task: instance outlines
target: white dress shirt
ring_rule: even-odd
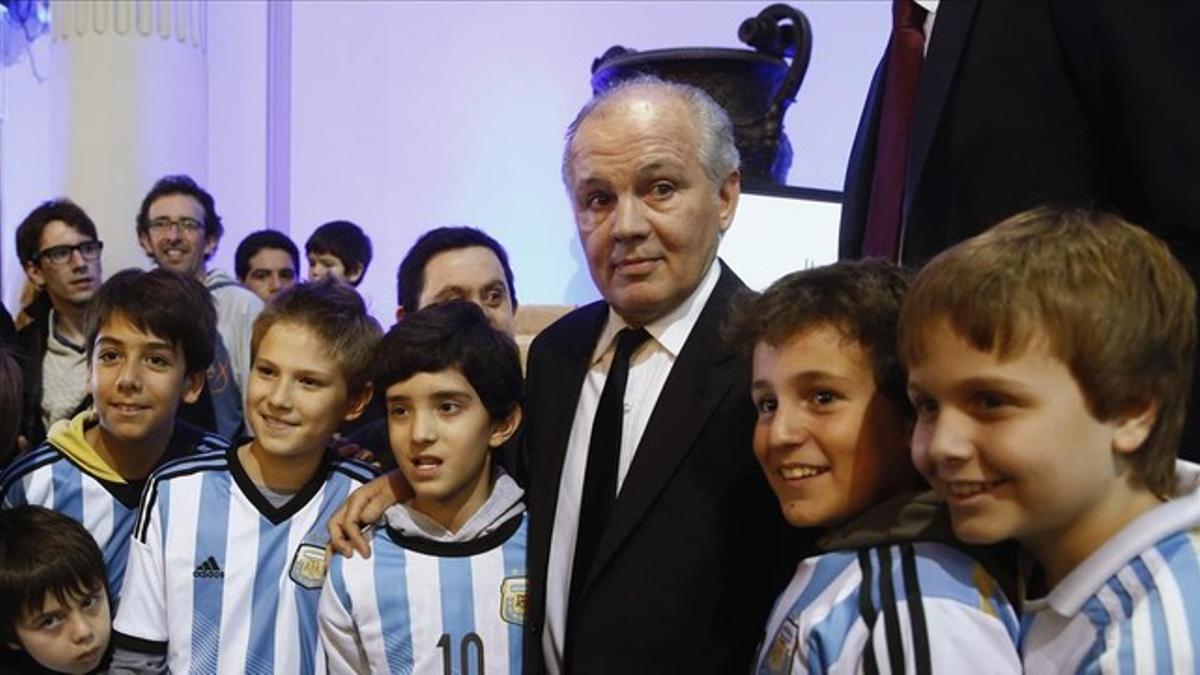
[[[615,351],[615,340],[618,332],[629,325],[610,308],[608,319],[598,339],[589,370],[583,382],[572,425],[561,475],[547,570],[545,619],[542,637],[543,654],[550,675],[559,675],[562,669],[567,607],[582,494],[593,421]],[[698,287],[688,298],[668,314],[644,327],[652,337],[632,356],[624,398],[624,411],[617,479],[618,494],[623,484],[658,398],[676,360],[718,281],[721,266],[714,260]]]

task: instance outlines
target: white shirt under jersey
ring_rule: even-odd
[[[1014,674],[1022,672],[1018,652],[1019,625],[1016,613],[999,586],[979,563],[959,550],[940,543],[920,542],[827,553],[800,561],[790,585],[778,599],[768,621],[766,636],[755,665],[758,675],[813,673],[913,673]]]
[[[122,603],[114,624],[114,642],[119,650],[166,655],[169,671],[179,673],[298,674],[325,673],[325,661],[317,632],[317,608],[324,577],[324,546],[327,520],[352,490],[375,477],[371,467],[351,460],[326,460],[312,480],[281,508],[273,507],[253,484],[238,461],[235,446],[228,452],[172,462],[154,474],[143,494],[132,542]]]
[[[1023,659],[1026,673],[1200,673],[1200,524],[1200,466],[1181,461],[1176,464],[1176,497],[1137,517],[1080,564],[1044,597],[1024,602]]]
[[[520,501],[522,492],[506,475],[507,490],[495,490],[481,511],[491,506],[487,522],[463,538],[433,540],[423,536],[421,526],[398,530],[395,522],[407,506],[389,508],[388,525],[374,531],[371,558],[333,556],[320,602],[319,625],[331,675],[355,675],[360,673],[442,675],[447,672],[519,675],[522,671],[522,644],[526,597],[526,566],[527,516]]]
[[[545,623],[542,638],[543,654],[551,675],[559,675],[562,669],[567,606],[587,457],[594,417],[614,354],[617,333],[629,325],[610,308],[608,320],[598,339],[589,369],[584,380],[573,421],[563,466],[550,547],[546,585]],[[671,312],[644,327],[652,337],[632,356],[626,387],[617,483],[620,490],[659,396],[677,358],[717,283],[720,275],[720,265],[715,259],[695,291]]]

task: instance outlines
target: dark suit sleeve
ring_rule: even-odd
[[[1050,7],[1065,59],[1084,106],[1111,147],[1114,196],[1108,200],[1163,239],[1196,277],[1200,220],[1200,41],[1196,33],[1200,24],[1200,2],[1150,2],[1060,2]]]

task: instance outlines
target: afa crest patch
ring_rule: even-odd
[[[798,627],[794,620],[788,619],[783,623],[770,646],[766,659],[765,665],[770,673],[783,673],[790,672],[790,667],[796,642]]]
[[[292,581],[307,589],[314,590],[321,588],[326,574],[325,548],[312,544],[301,544],[298,548],[291,564],[289,575]]]
[[[503,580],[501,586],[501,603],[500,610],[501,618],[507,623],[520,625],[524,623],[526,613],[527,591],[526,577],[508,577]]]

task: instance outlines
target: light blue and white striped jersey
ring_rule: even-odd
[[[522,634],[526,599],[526,566],[527,514],[519,513],[480,538],[450,543],[402,536],[390,527],[375,530],[371,559],[333,557],[321,599],[320,622],[330,673],[393,673],[441,675],[448,673],[521,675]]]
[[[138,501],[146,481],[114,482],[94,475],[70,455],[72,448],[63,449],[59,444],[84,443],[82,434],[72,434],[70,440],[60,437],[57,424],[47,440],[35,450],[11,463],[0,476],[0,503],[6,508],[28,504],[49,508],[80,522],[93,536],[102,552],[108,575],[110,597],[114,607],[119,602],[129,549],[130,536],[136,516]],[[205,452],[223,452],[229,443],[219,436],[207,433],[178,419],[161,461],[165,464],[171,460]]]
[[[1176,469],[1177,497],[1137,517],[1086,559],[1053,588],[1046,597],[1024,602],[1022,657],[1027,673],[1200,673],[1200,466],[1180,461]]]
[[[1018,651],[1019,626],[1017,616],[1000,587],[977,561],[955,548],[940,543],[920,542],[824,553],[801,561],[790,585],[778,599],[770,616],[765,641],[755,664],[759,675],[786,673],[1021,673]]]
[[[114,623],[114,641],[118,649],[165,655],[171,673],[325,673],[324,660],[317,632],[317,608],[324,577],[324,547],[327,521],[351,491],[376,476],[373,468],[352,460],[326,458],[311,481],[278,509],[266,499],[244,471],[234,446],[226,453],[182,460],[163,467],[152,476],[144,493],[133,535],[123,601]]]

